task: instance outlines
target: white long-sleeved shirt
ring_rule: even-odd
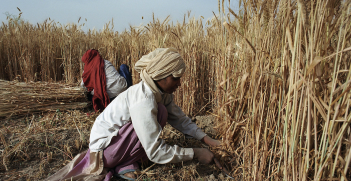
[[[158,106],[154,95],[151,90],[145,82],[141,81],[140,83],[132,86],[115,98],[96,119],[91,131],[89,148],[91,152],[97,152],[102,150],[108,146],[113,136],[116,136],[120,128],[127,123],[131,121],[135,131],[149,159],[153,162],[161,164],[170,163],[174,163],[193,159],[194,153],[192,148],[182,148],[176,145],[172,146],[167,144],[160,137],[162,129],[157,120]],[[173,101],[173,94],[162,94],[162,100],[168,112],[168,123],[175,128],[183,133],[191,136],[199,140],[201,140],[206,134],[194,123],[184,113]]]
[[[106,60],[104,60],[104,67],[106,78],[106,91],[109,97],[109,98],[113,98],[117,96],[122,92],[127,89],[127,82],[125,78],[118,73],[118,72],[110,61]],[[83,79],[80,86],[85,87],[84,84]],[[91,91],[91,94],[94,95],[94,91],[95,90]]]

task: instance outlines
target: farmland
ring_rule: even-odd
[[[124,63],[131,67],[134,84],[140,81],[140,77],[133,67],[135,63],[143,55],[158,47],[175,47],[186,62],[187,69],[182,79],[182,84],[175,94],[175,101],[189,117],[210,116],[212,121],[197,122],[212,130],[206,130],[222,141],[222,146],[213,150],[223,165],[227,167],[233,177],[244,180],[317,180],[332,179],[349,180],[351,173],[349,167],[351,159],[350,97],[351,81],[351,41],[351,1],[327,1],[279,0],[262,1],[242,0],[240,4],[240,10],[236,13],[219,1],[218,11],[211,20],[198,19],[184,14],[184,22],[173,23],[169,18],[160,20],[156,17],[144,27],[132,27],[127,31],[115,33],[108,22],[103,30],[82,32],[80,24],[61,25],[49,19],[42,23],[34,25],[27,22],[10,20],[0,25],[0,79],[7,80],[8,90],[4,85],[0,89],[2,95],[8,92],[12,97],[1,96],[0,112],[9,112],[1,117],[0,147],[1,153],[0,178],[8,180],[32,180],[43,179],[60,168],[76,154],[87,148],[90,128],[97,114],[90,115],[91,109],[88,104],[78,108],[74,103],[84,103],[84,95],[71,91],[63,91],[56,83],[73,91],[79,85],[83,69],[81,58],[85,51],[92,48],[99,50],[103,58],[109,60],[117,67]],[[223,180],[228,179],[216,167],[199,165],[195,162],[164,166],[150,164],[145,166],[148,170],[142,174],[142,179],[162,179],[154,173],[164,174],[163,179],[178,180],[215,179]],[[168,143],[181,145],[188,148],[189,144],[204,147],[201,143],[194,140],[188,140],[170,127],[165,127],[164,138]],[[45,101],[52,102],[57,99],[61,101],[60,107],[30,110],[30,103],[38,105]],[[29,85],[26,96],[16,97],[10,87],[21,83]],[[38,99],[37,94],[45,88],[34,89],[37,87],[47,87],[42,93],[51,99]],[[18,103],[18,107],[13,107],[11,100],[26,100]],[[51,97],[50,90],[57,90],[56,99]],[[62,98],[66,95],[72,95],[72,98]],[[198,172],[209,169],[209,173]],[[17,95],[24,92],[18,91]]]

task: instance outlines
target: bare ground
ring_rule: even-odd
[[[88,141],[91,127],[97,115],[93,115],[87,116],[87,110],[81,110],[62,112],[58,111],[56,112],[22,118],[5,118],[0,120],[1,131],[0,134],[0,152],[2,164],[0,164],[0,180],[18,180],[22,181],[29,180],[43,180],[57,171],[70,161],[76,154],[88,149]],[[149,162],[142,166],[142,170],[148,170],[140,173],[140,180],[226,180],[229,178],[224,176],[221,171],[216,168],[214,164],[208,165],[201,164],[196,161],[189,161],[181,163],[160,165]],[[183,147],[207,147],[202,142],[191,138],[187,138],[181,133],[167,124],[164,129],[163,138],[167,143],[172,145],[176,144]],[[216,133],[213,128],[214,124],[214,116],[197,116],[194,120],[201,129],[211,137],[216,137]],[[118,178],[114,178],[111,180],[123,180]]]

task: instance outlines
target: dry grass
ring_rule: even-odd
[[[51,167],[58,169],[65,163],[72,159],[76,154],[86,149],[88,144],[89,132],[97,114],[89,117],[84,112],[76,110],[61,112],[60,111],[16,119],[6,119],[2,120],[0,136],[1,146],[2,153],[0,157],[2,162],[0,169],[2,170],[1,178],[5,180],[22,180],[25,178],[31,180],[36,180],[47,177],[47,174]],[[52,162],[57,164],[48,166]]]
[[[73,110],[53,112],[14,119],[3,119],[0,129],[0,160],[2,161],[0,165],[0,179],[9,181],[14,180],[41,180],[56,172],[71,160],[74,156],[88,148],[90,130],[98,113],[88,116],[86,113],[94,112],[91,106],[89,110]],[[140,176],[140,180],[208,180],[208,178],[220,178],[225,181],[224,175],[213,165],[202,165],[195,162],[188,162],[173,164],[159,165],[155,165],[150,162],[142,164],[142,171]],[[190,147],[194,146],[199,147],[203,146],[200,141],[193,139],[187,139],[183,134],[166,124],[162,138],[169,144],[176,144],[183,147]],[[213,133],[212,127],[207,124],[214,119],[210,119],[206,121],[202,121],[203,125],[198,125],[202,128],[209,134]],[[115,178],[112,180],[119,180]]]

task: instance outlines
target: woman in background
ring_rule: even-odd
[[[88,100],[93,102],[93,106],[95,111],[103,111],[106,106],[116,97],[122,92],[132,85],[132,78],[127,65],[123,64],[120,66],[119,73],[115,68],[109,60],[103,60],[98,51],[94,49],[90,49],[83,55],[82,60],[85,63],[82,78],[81,86],[86,87],[88,92]]]

